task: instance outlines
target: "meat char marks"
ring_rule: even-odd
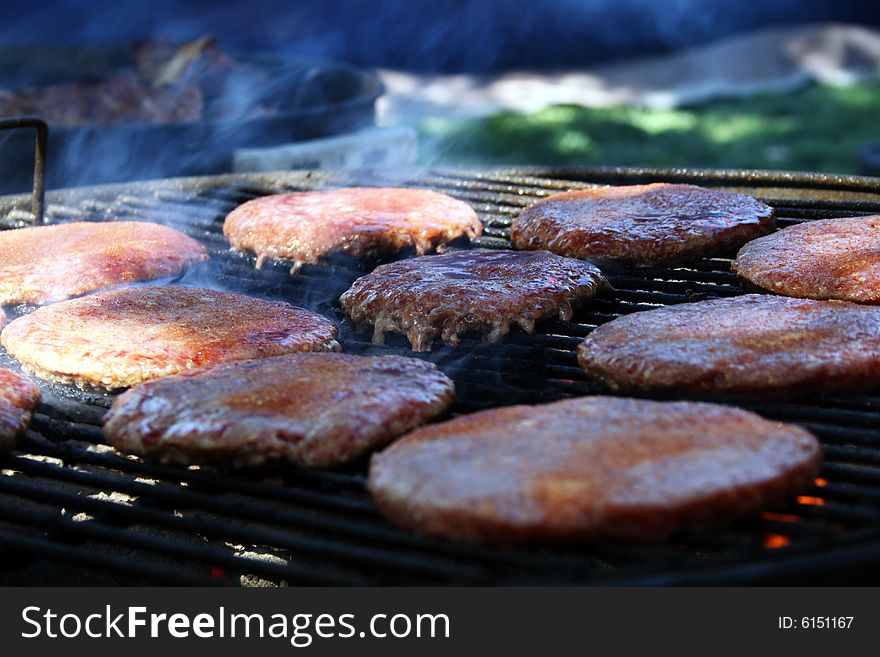
[[[873,304],[880,303],[880,215],[808,221],[750,242],[741,249],[732,268],[746,284],[781,295],[817,299],[834,299]]]
[[[208,462],[233,467],[257,466],[269,462],[283,461],[313,467],[331,467],[350,462],[444,412],[454,396],[453,383],[432,364],[418,359],[393,356],[371,357],[325,353],[304,353],[224,364],[147,382],[117,397],[103,427],[108,441],[121,450],[168,462],[187,464]]]
[[[17,229],[0,232],[0,304],[42,304],[66,299],[99,290],[134,282],[177,276],[190,266],[208,259],[207,250],[202,244],[171,228],[147,222],[79,222]]]
[[[0,335],[0,341],[9,353],[20,361],[25,369],[44,379],[109,389],[133,386],[145,381],[196,367],[231,361],[266,357],[300,351],[338,350],[335,325],[324,317],[282,302],[270,302],[238,294],[181,286],[148,286],[104,292],[43,307],[10,323]]]
[[[839,301],[816,301],[766,295],[749,295],[670,306],[623,316],[595,329],[578,348],[578,360],[589,376],[620,392],[650,391],[667,393],[722,394],[743,397],[769,396],[774,399],[831,391],[864,391],[880,386],[880,308]]]
[[[367,486],[382,513],[398,525],[431,535],[485,543],[576,542],[605,538],[660,540],[683,528],[739,518],[781,502],[811,486],[820,463],[820,446],[811,434],[795,426],[768,421],[741,409],[696,402],[662,402],[606,397],[586,397],[538,406],[516,406],[484,411],[415,430],[372,458]]]
[[[247,202],[233,210],[226,218],[223,231],[235,250],[249,251],[256,254],[258,269],[268,257],[293,260],[292,274],[304,264],[315,264],[330,253],[343,252],[355,257],[375,257],[414,247],[419,255],[434,249],[441,250],[448,243],[465,235],[472,239],[480,235],[483,227],[475,212],[468,204],[441,193],[427,190],[399,188],[344,188],[335,190],[303,192],[260,197]]]
[[[564,256],[591,260],[601,266],[611,262],[639,266],[655,266],[675,264],[696,258],[712,256],[736,249],[751,240],[771,231],[775,225],[774,210],[748,195],[690,185],[656,183],[644,185],[601,187],[554,194],[523,210],[512,222],[511,239],[516,248],[530,250],[545,249]]]
[[[428,351],[437,335],[448,345],[457,346],[461,333],[480,332],[491,342],[501,339],[514,323],[530,334],[536,321],[553,316],[569,321],[575,306],[593,297],[605,281],[598,269],[589,263],[562,257],[546,252],[522,252],[474,249],[404,260],[380,266],[371,273],[358,279],[339,299],[344,312],[357,325],[373,325],[374,331],[373,342],[382,344],[385,333],[391,331],[406,334],[414,351]]]

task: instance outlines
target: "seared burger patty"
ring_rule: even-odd
[[[689,185],[655,183],[655,184],[597,188],[573,191],[552,195],[523,210],[512,223],[511,240],[517,248],[530,250],[545,249],[568,257],[588,259],[600,264],[614,262],[643,266],[668,265],[700,257],[707,257],[738,248],[747,242],[771,231],[775,225],[774,212],[770,207],[747,195]]]
[[[100,293],[44,307],[11,322],[0,335],[0,343],[29,371],[44,379],[111,389],[130,386],[192,368],[229,361],[268,357],[293,352],[339,349],[335,339],[336,327],[326,318],[282,302],[270,302],[242,295],[190,287],[163,287],[149,286]]]
[[[314,264],[332,252],[344,252],[355,257],[373,257],[413,247],[420,255],[465,235],[473,239],[482,233],[482,225],[475,212],[468,204],[441,193],[417,189],[379,188],[344,188],[328,191],[318,191],[266,196],[249,201],[232,211],[224,222],[224,232],[235,250],[246,250],[256,253],[258,269],[266,258],[286,258],[294,261],[293,274],[305,263]]]
[[[683,528],[745,516],[782,501],[809,487],[819,469],[820,449],[815,437],[798,427],[768,421],[743,410],[707,403],[650,401],[604,397],[587,397],[538,406],[515,406],[476,413],[414,431],[372,458],[367,487],[381,510],[393,523],[427,534],[479,542],[506,543],[583,541],[603,538],[662,539]]]
[[[880,308],[839,301],[814,301],[764,295],[747,295],[666,307],[621,317],[595,329],[579,347],[578,360],[588,375],[617,391],[658,391],[700,393],[721,393],[745,396],[792,396],[835,390],[857,391],[880,386]]]
[[[374,325],[373,343],[383,343],[385,331],[405,333],[415,351],[428,351],[438,334],[446,345],[457,346],[460,333],[475,332],[486,334],[491,343],[507,334],[512,322],[531,334],[537,320],[553,316],[566,320],[571,318],[574,306],[594,296],[605,281],[598,269],[587,263],[554,255],[548,252],[521,252],[477,249],[404,260],[380,266],[371,273],[358,279],[339,299],[343,310],[357,325]]]
[[[323,353],[307,353],[223,364],[145,383],[117,397],[103,427],[108,442],[123,451],[183,464],[210,462],[236,467],[253,466],[272,461],[283,461],[315,467],[333,467],[353,460],[444,412],[454,396],[454,384],[431,363],[411,358],[393,356],[373,357]]]
[[[18,436],[25,432],[30,423],[33,409],[40,402],[40,391],[37,386],[8,369],[0,368],[0,449],[11,447]]]
[[[46,226],[32,227],[0,232],[0,304],[41,304],[62,300],[122,284],[178,275],[191,265],[207,260],[207,250],[203,245],[176,230],[157,224],[142,222],[78,222]]]
[[[741,249],[732,267],[745,283],[785,296],[819,299],[836,299],[865,303],[880,303],[880,215],[811,221],[799,224],[750,242]]]

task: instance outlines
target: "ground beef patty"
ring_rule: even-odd
[[[208,259],[206,247],[176,230],[158,224],[143,222],[77,222],[47,226],[32,227],[0,232],[0,304],[44,304],[127,283],[178,275],[189,266]]]
[[[473,541],[509,543],[581,541],[601,538],[660,539],[691,525],[711,524],[756,512],[810,486],[819,468],[820,448],[814,436],[797,427],[768,421],[743,410],[712,404],[689,402],[661,402],[605,397],[587,397],[537,406],[517,406],[480,412],[414,431],[373,457],[367,485],[380,510],[395,524],[429,534]]]
[[[805,222],[750,242],[741,249],[732,267],[746,284],[787,296],[818,299],[837,299],[865,303],[880,303],[880,214],[862,217],[840,218]]]
[[[0,449],[11,447],[18,436],[26,430],[30,423],[32,410],[40,402],[40,391],[37,386],[8,369],[0,368]]]
[[[246,250],[256,253],[258,269],[266,258],[283,258],[295,261],[291,273],[295,273],[304,263],[314,264],[331,252],[344,252],[355,257],[375,257],[413,246],[420,255],[465,235],[473,239],[482,233],[482,225],[475,212],[468,204],[441,193],[418,189],[380,188],[344,188],[328,191],[318,191],[266,196],[249,201],[232,211],[225,220],[224,232],[235,250]]]
[[[242,295],[190,287],[165,287],[149,286],[100,293],[44,307],[11,322],[0,335],[0,343],[30,371],[42,378],[81,385],[109,388],[126,387],[195,367],[230,361],[267,357],[293,352],[339,349],[335,339],[336,327],[326,318],[282,302],[270,302]]]
[[[313,467],[331,467],[350,462],[444,412],[453,399],[454,384],[432,364],[418,359],[394,356],[372,357],[323,353],[305,353],[219,365],[145,383],[116,398],[103,430],[109,442],[123,451],[183,464],[210,462],[236,467],[253,466],[281,460]]]
[[[751,197],[737,193],[688,185],[656,183],[645,185],[603,187],[573,191],[552,195],[525,209],[514,219],[511,230],[511,240],[517,248],[529,250],[544,249],[569,257],[589,259],[600,264],[614,262],[642,266],[669,265],[695,258],[711,256],[738,248],[750,240],[770,232],[775,225],[774,210]]]
[[[382,344],[384,333],[390,331],[406,334],[414,351],[428,351],[438,334],[446,345],[457,346],[460,333],[477,332],[486,334],[491,343],[508,334],[510,322],[531,333],[537,320],[553,316],[566,320],[571,318],[574,306],[592,297],[605,282],[598,269],[587,263],[545,252],[521,252],[477,249],[410,259],[380,266],[371,273],[358,279],[340,299],[343,310],[358,326],[369,324],[374,326],[373,343]]]
[[[701,393],[720,393],[745,396],[770,394],[774,397],[839,390],[853,391],[870,389],[880,385],[880,308],[839,301],[815,301],[765,295],[747,295],[666,307],[621,317],[595,329],[579,347],[578,359],[587,374],[617,391],[659,391]]]

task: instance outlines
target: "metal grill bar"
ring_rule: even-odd
[[[831,396],[795,402],[750,404],[750,408],[768,417],[800,423],[821,437],[826,459],[816,487],[798,501],[732,527],[689,531],[672,542],[656,545],[604,542],[581,548],[489,548],[429,539],[396,529],[380,517],[364,489],[363,464],[339,473],[288,467],[236,475],[158,465],[119,455],[102,444],[100,421],[113,396],[46,383],[43,403],[19,449],[0,458],[0,541],[20,564],[38,556],[165,582],[229,584],[244,575],[297,583],[476,583],[517,584],[600,583],[689,584],[803,580],[822,568],[838,578],[863,563],[880,561],[880,396]],[[205,243],[213,258],[208,266],[184,276],[180,283],[205,283],[268,298],[281,298],[343,320],[335,300],[371,264],[338,257],[289,277],[286,263],[271,263],[258,272],[251,257],[231,254],[220,230],[225,214],[239,203],[259,195],[353,182],[328,173],[292,173],[174,180],[49,193],[47,215],[51,221],[136,219],[166,223]],[[584,378],[573,354],[576,346],[593,328],[619,315],[687,301],[742,293],[728,258],[703,259],[684,267],[622,271],[611,276],[613,287],[568,322],[544,321],[531,337],[515,331],[497,346],[464,339],[461,347],[422,354],[452,376],[457,386],[454,414],[512,403],[546,401],[604,391]],[[601,169],[587,171],[427,172],[414,179],[359,173],[358,184],[411,184],[447,192],[474,205],[487,228],[478,245],[507,249],[510,221],[523,207],[553,192],[594,183],[627,183],[667,180],[739,188],[775,205],[782,226],[824,217],[880,212],[880,181],[860,178],[789,174]],[[357,353],[411,353],[403,337],[392,337],[380,348],[343,323],[340,338],[346,351]],[[0,198],[0,215],[11,225],[25,209],[26,197]],[[137,550],[136,561],[119,555],[122,550]],[[211,569],[220,568],[227,579],[212,579]],[[16,367],[4,354],[1,364]]]

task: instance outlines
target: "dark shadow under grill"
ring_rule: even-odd
[[[880,396],[827,396],[795,403],[770,400],[748,406],[767,417],[795,422],[813,431],[822,441],[826,461],[814,489],[788,506],[724,529],[694,530],[663,544],[602,543],[567,549],[492,549],[429,539],[396,529],[382,520],[364,489],[364,465],[333,473],[288,467],[248,474],[225,474],[206,469],[165,467],[122,456],[101,443],[100,421],[113,396],[43,383],[44,400],[18,449],[0,458],[0,583],[183,583],[228,584],[269,582],[345,584],[683,584],[771,582],[876,582],[866,565],[880,563]],[[252,258],[230,253],[220,228],[228,210],[257,195],[350,183],[416,185],[444,191],[471,203],[487,225],[479,245],[506,249],[510,221],[521,208],[550,193],[589,183],[630,183],[659,180],[721,186],[751,193],[777,208],[780,226],[811,219],[880,212],[880,180],[818,175],[671,170],[598,169],[548,171],[430,171],[408,176],[292,172],[171,180],[49,193],[47,212],[52,221],[141,219],[170,225],[205,243],[212,253],[212,262],[173,283],[207,285],[290,302],[322,312],[340,322],[340,341],[349,353],[410,353],[404,338],[392,336],[381,348],[343,322],[335,299],[371,265],[339,257],[290,277],[283,262],[255,271]],[[457,382],[456,414],[507,404],[540,402],[603,391],[584,379],[573,350],[592,328],[619,315],[668,304],[743,293],[725,258],[712,258],[680,268],[620,271],[610,277],[614,288],[577,313],[572,322],[542,322],[532,337],[516,331],[496,346],[465,339],[460,348],[423,353]],[[25,197],[0,197],[0,214],[10,223],[27,218]],[[18,366],[2,353],[0,365]],[[58,563],[76,564],[77,568],[48,567]]]

